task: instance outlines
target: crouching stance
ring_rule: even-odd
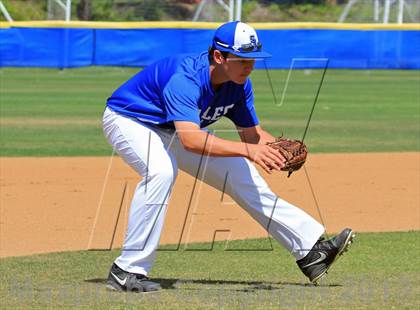
[[[199,178],[204,182],[220,190],[224,190],[286,249],[295,257],[298,265],[309,280],[315,283],[323,276],[331,265],[346,249],[353,237],[352,229],[345,229],[342,233],[330,240],[323,240],[324,227],[301,209],[283,200],[273,193],[257,170],[254,164],[259,166],[268,173],[285,167],[285,158],[266,143],[276,140],[273,136],[261,128],[256,114],[252,86],[249,78],[256,59],[272,56],[262,50],[262,46],[254,29],[246,24],[239,22],[229,22],[217,28],[209,51],[196,55],[182,54],[169,57],[154,63],[135,75],[116,90],[108,100],[103,119],[104,134],[117,153],[143,178],[136,188],[131,205],[126,236],[121,254],[115,261],[110,270],[107,287],[114,290],[143,292],[159,290],[161,285],[150,280],[148,275],[154,263],[170,194],[179,169]],[[225,140],[209,134],[205,127],[217,121],[223,116],[229,118],[235,125],[241,138],[240,142]],[[200,165],[202,161],[206,163],[204,171]]]

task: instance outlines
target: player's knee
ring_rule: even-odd
[[[166,183],[171,184],[173,184],[174,183],[177,176],[177,171],[171,170],[164,170],[166,171],[161,171],[160,176],[161,180]]]
[[[160,165],[160,166],[154,169],[150,172],[150,177],[156,179],[158,179],[162,186],[170,186],[175,182],[177,175],[177,167],[176,167],[172,165]]]

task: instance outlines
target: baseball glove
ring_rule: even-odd
[[[282,136],[275,139],[277,141],[266,143],[271,147],[279,151],[285,159],[285,166],[280,170],[284,171],[288,171],[288,177],[295,171],[301,168],[305,162],[307,155],[307,148],[305,144],[301,141],[297,140],[292,140],[284,138]]]

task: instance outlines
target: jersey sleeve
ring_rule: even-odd
[[[198,105],[201,93],[200,88],[195,81],[182,74],[174,74],[166,85],[163,91],[163,101],[165,105],[167,114],[167,121],[186,121],[193,122],[200,125],[200,113]]]
[[[236,126],[247,128],[248,127],[253,127],[259,124],[259,121],[255,111],[254,102],[254,96],[250,79],[247,79],[243,87],[242,95],[238,102],[235,104],[235,108],[229,113],[226,116],[233,121]]]

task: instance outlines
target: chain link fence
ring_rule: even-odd
[[[65,6],[71,2],[71,20],[104,21],[197,21],[223,22],[239,18],[245,22],[329,22],[362,23],[392,23],[401,22],[401,12],[403,23],[420,23],[420,0],[265,0],[117,0],[47,0],[0,0],[4,5],[14,20],[66,20]],[[238,6],[240,2],[240,16],[236,11]],[[5,21],[4,16],[0,18]]]

